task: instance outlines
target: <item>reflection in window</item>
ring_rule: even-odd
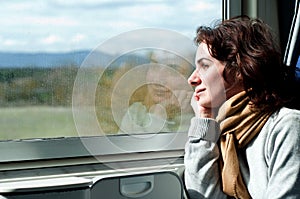
[[[183,58],[178,56],[174,56],[172,53],[159,50],[148,50],[142,53],[127,55],[122,56],[113,63],[111,69],[107,69],[111,74],[111,78],[104,78],[100,83],[98,87],[96,99],[97,114],[100,125],[105,133],[124,133],[128,134],[137,133],[146,133],[169,132],[186,131],[192,114],[192,110],[190,104],[192,89],[187,83],[187,79],[193,68],[191,64]],[[120,67],[113,67],[116,63],[124,62]],[[127,59],[131,56],[131,62]],[[102,111],[107,109],[107,113]],[[110,75],[103,75],[108,77]]]
[[[92,50],[104,41],[120,33],[140,28],[151,27],[173,30],[193,39],[197,27],[201,24],[208,24],[221,19],[221,0],[156,1],[130,1],[126,2],[114,1],[75,1],[69,2],[57,0],[53,1],[47,0],[38,2],[29,1],[10,1],[2,2],[2,14],[8,17],[0,19],[2,28],[0,39],[0,140],[67,137],[80,136],[74,120],[74,114],[72,110],[74,83],[82,63]],[[95,110],[99,124],[105,134],[113,134],[186,131],[192,111],[189,105],[189,87],[182,88],[187,77],[191,71],[192,65],[179,56],[156,49],[148,49],[126,54],[113,61],[105,70],[97,85],[94,104]],[[88,124],[84,135],[97,135],[90,131]],[[130,87],[134,78],[137,83]]]

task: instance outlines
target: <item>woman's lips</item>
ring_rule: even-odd
[[[200,98],[201,93],[207,89],[204,88],[196,88],[194,94],[195,101],[196,99],[198,101]]]

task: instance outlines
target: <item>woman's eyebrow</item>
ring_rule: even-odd
[[[197,60],[197,62],[198,64],[202,62],[204,60],[211,62],[214,62],[208,58],[201,58]]]

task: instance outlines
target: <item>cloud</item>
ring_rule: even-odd
[[[63,0],[54,0],[56,1],[51,1],[50,0],[49,5],[54,6],[59,8],[70,9],[83,9],[81,10],[88,9],[90,10],[95,9],[112,9],[117,10],[115,9],[130,7],[138,5],[142,5],[146,7],[150,5],[167,4],[179,2],[178,0],[130,0],[132,1],[126,0],[100,0],[102,1],[96,0],[84,0],[86,1],[78,0],[67,1]]]
[[[18,42],[17,40],[7,39],[8,40],[4,40],[2,43],[3,45],[8,46],[13,46],[19,43]]]
[[[29,24],[44,25],[61,26],[73,26],[78,24],[78,21],[77,21],[66,16],[53,17],[49,16],[51,17],[45,16],[47,17],[40,16],[42,17],[36,17],[28,16],[23,19],[24,22]]]
[[[215,5],[211,3],[203,1],[199,1],[195,3],[194,2],[193,6],[189,6],[188,9],[189,11],[198,12],[203,12],[203,11],[207,12],[215,9]]]
[[[46,51],[56,49],[60,51],[74,47],[79,48],[88,48],[93,49],[95,45],[124,32],[146,27],[171,29],[189,35],[193,35],[197,26],[213,19],[218,15],[217,10],[220,10],[219,16],[221,17],[221,0],[130,0],[74,0],[70,1],[64,0],[46,0],[40,1],[18,0],[1,2],[1,6],[0,11],[3,17],[0,18],[1,30],[1,35],[6,41],[6,45],[15,46],[17,51],[22,50],[37,50]],[[31,43],[21,48],[17,43],[23,43]],[[0,50],[7,49],[2,45]],[[4,45],[4,39],[0,42]]]
[[[80,34],[77,34],[71,38],[71,42],[74,43],[78,43],[82,41],[86,38],[86,35],[82,34],[78,33]]]
[[[32,4],[27,2],[12,2],[9,4],[8,5],[7,9],[16,10],[14,11],[19,11],[30,10],[28,9],[32,8]],[[3,3],[2,1],[1,3]]]
[[[63,41],[63,40],[60,36],[54,35],[50,35],[45,38],[41,39],[41,43],[44,44],[49,44],[47,45],[52,44],[58,43]]]

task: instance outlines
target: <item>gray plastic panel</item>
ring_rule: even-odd
[[[1,193],[0,199],[64,199],[90,199],[90,188],[92,181],[84,178],[76,177],[66,177],[64,178],[58,178],[38,179],[26,180],[1,183],[0,188],[0,195]]]
[[[132,175],[115,177],[111,177],[100,179],[96,182],[94,184],[91,189],[91,199],[128,199],[132,198],[137,199],[183,199],[183,188],[182,181],[176,173],[172,172],[156,172],[158,173],[153,173],[136,175]]]

